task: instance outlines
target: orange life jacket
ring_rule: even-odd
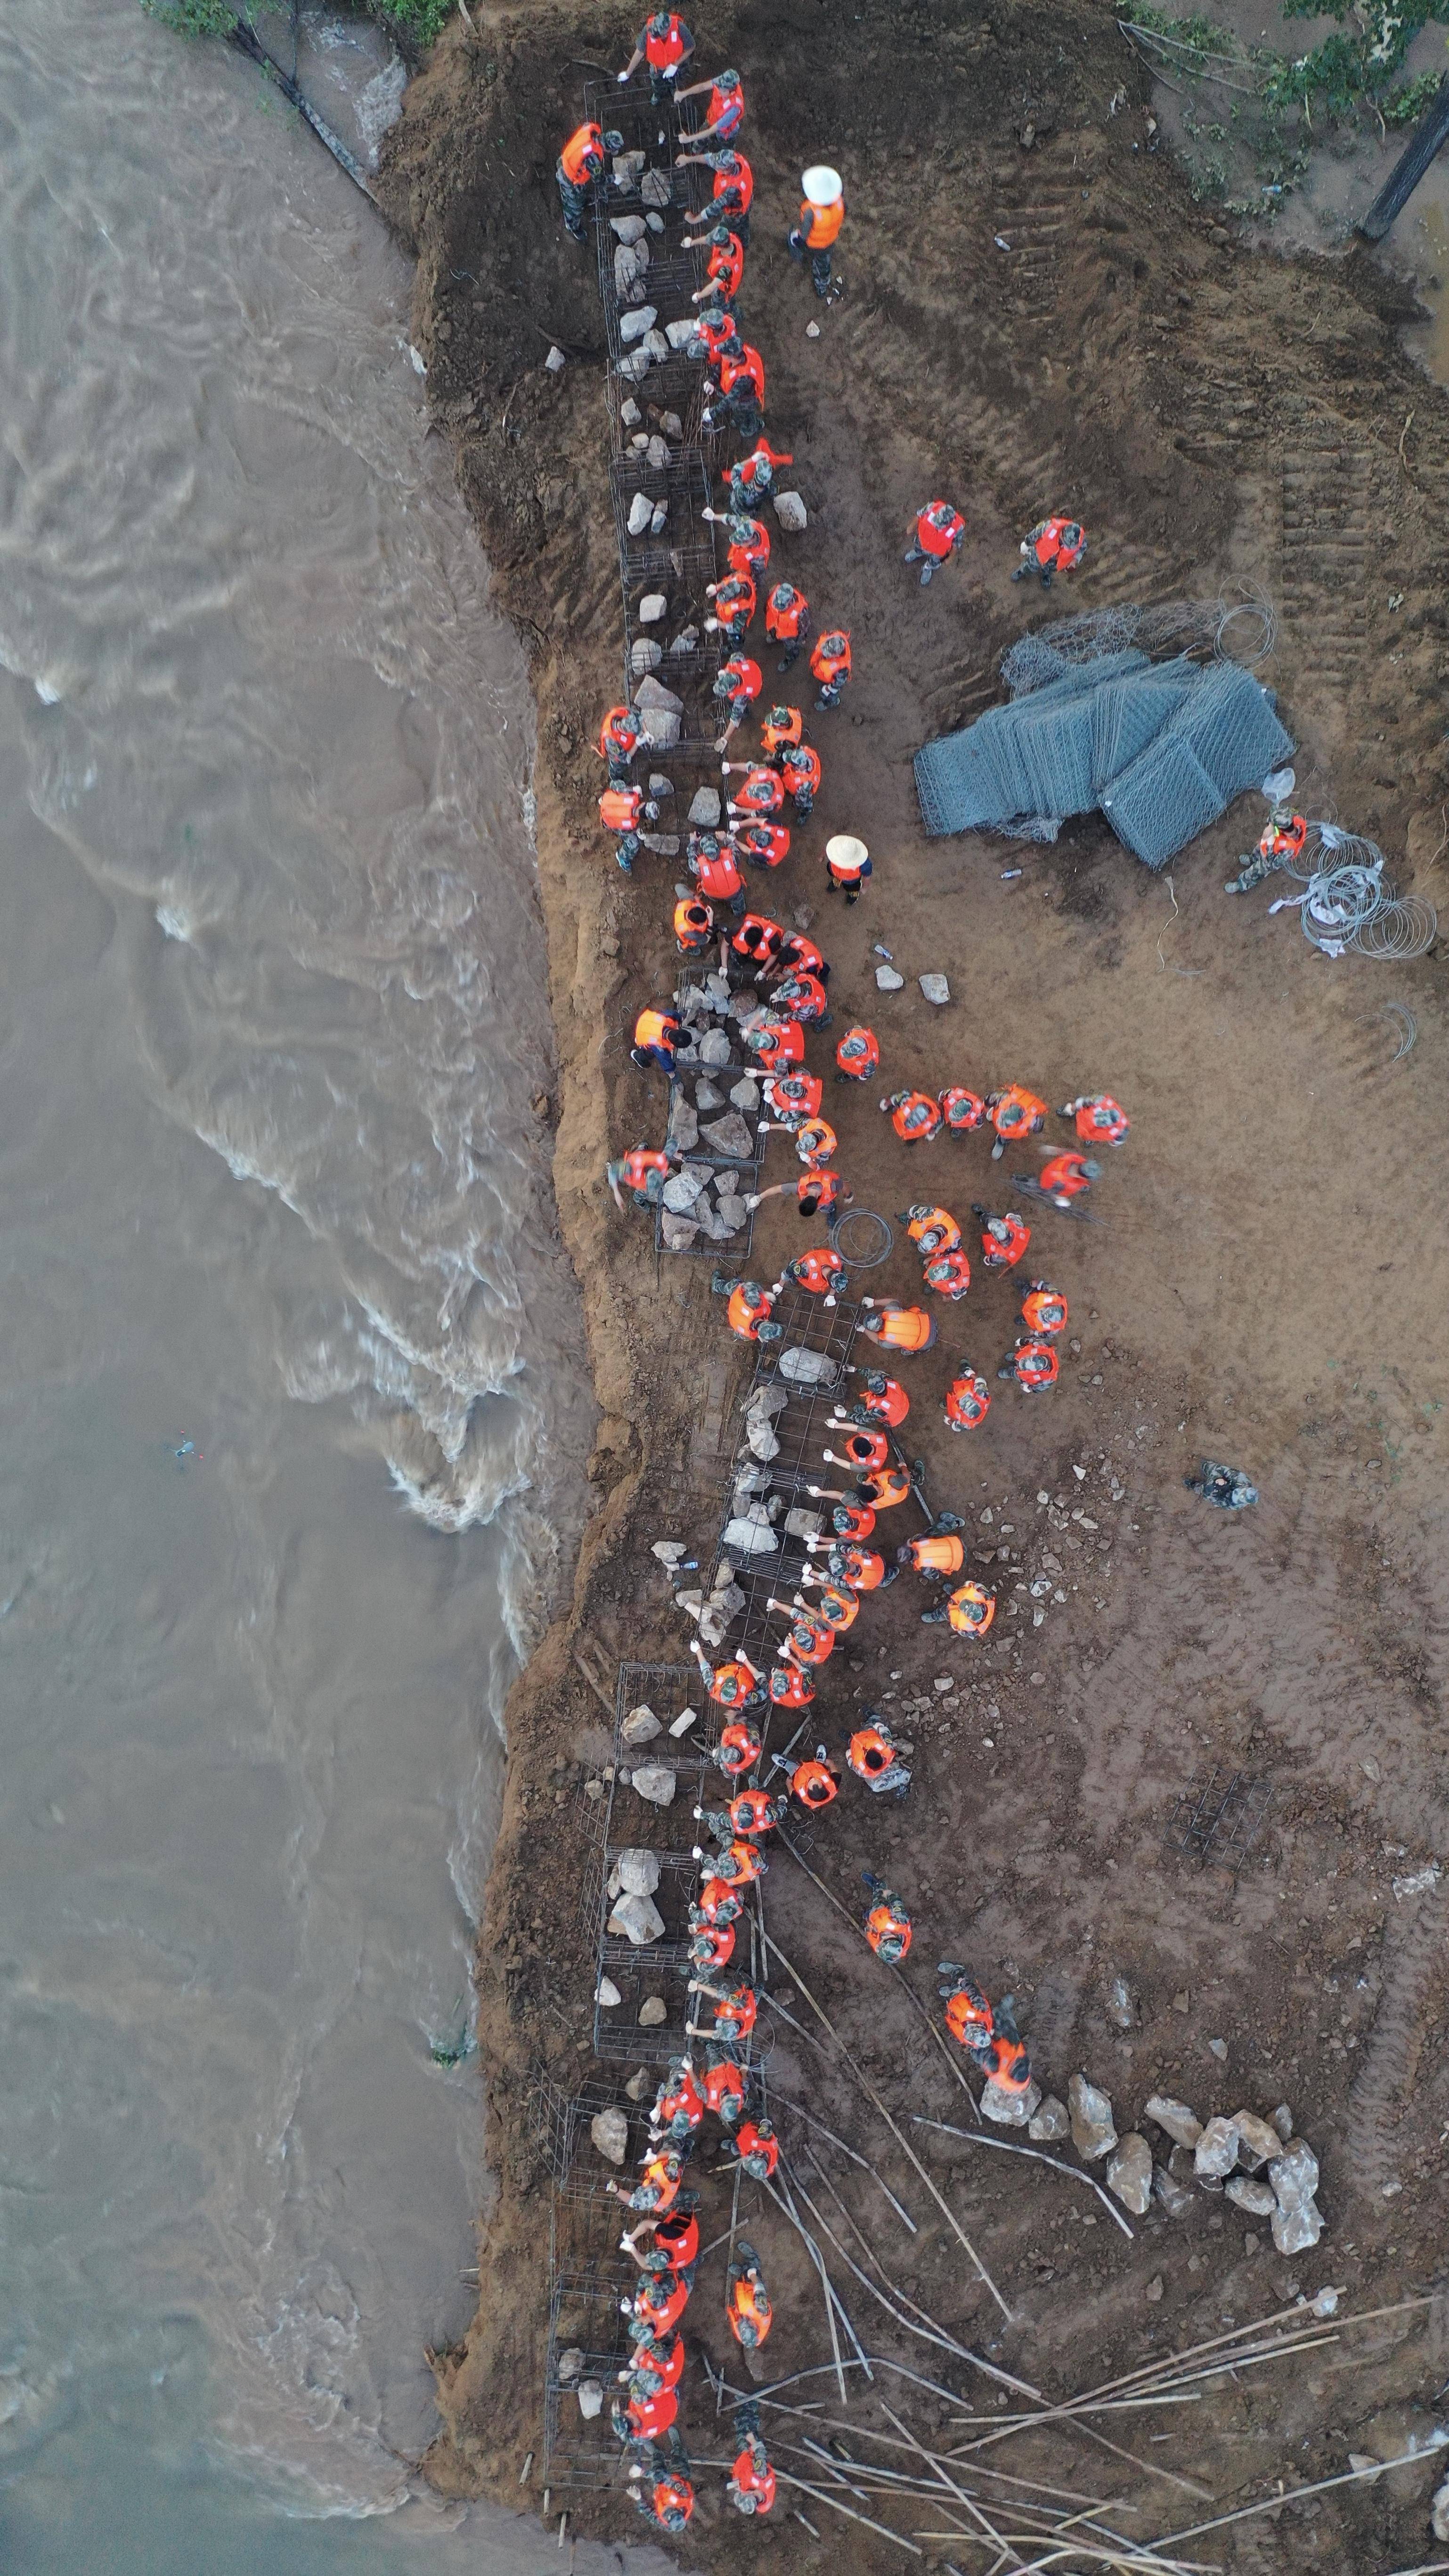
[[[920,1247],[923,1257],[956,1250],[962,1242],[961,1230],[955,1219],[942,1207],[922,1207],[911,1210],[907,1227],[908,1237]]]
[[[837,1634],[843,1634],[852,1626],[859,1612],[860,1602],[854,1591],[843,1586],[831,1583],[821,1587],[815,1604]]]
[[[947,1607],[949,1624],[956,1633],[977,1637],[984,1636],[994,1620],[995,1598],[982,1587],[973,1583],[965,1583],[949,1596]]]
[[[777,2485],[775,2472],[768,2462],[757,2472],[749,2448],[737,2455],[732,2471],[732,2480],[739,2492],[755,2499],[754,2511],[757,2517],[769,2513],[776,2499]]]
[[[741,382],[748,381],[754,388],[760,408],[764,408],[766,397],[764,363],[759,353],[751,344],[743,344],[739,357],[721,356],[719,370],[720,391],[727,398]],[[754,587],[752,582],[750,616],[754,614]]]
[[[749,771],[732,801],[752,816],[768,817],[779,810],[784,800],[785,791],[780,776],[773,770],[758,766]]]
[[[772,1668],[769,1679],[769,1698],[774,1705],[787,1708],[805,1707],[815,1698],[815,1690],[806,1673],[792,1663],[778,1663]]]
[[[731,2044],[748,2037],[754,2029],[758,2014],[758,1999],[753,1989],[740,1987],[724,2001],[717,2005],[714,2030]]]
[[[817,1174],[833,1159],[838,1147],[836,1132],[822,1119],[809,1119],[794,1132],[797,1158]],[[805,1189],[809,1183],[801,1182],[801,1190]]]
[[[1130,1122],[1118,1103],[1109,1095],[1103,1095],[1082,1104],[1075,1113],[1075,1126],[1079,1139],[1087,1144],[1103,1141],[1115,1145],[1120,1143],[1129,1131]]]
[[[682,2336],[676,2331],[666,2347],[653,2343],[647,2350],[642,2346],[635,2346],[633,2365],[636,2371],[647,2370],[661,2387],[676,2388],[682,2376],[685,2354]],[[698,2251],[698,2227],[694,2219],[682,2220],[677,2213],[664,2221],[656,2233],[656,2243],[671,2251],[671,2267],[680,2270],[693,2262]],[[681,2226],[692,2231],[692,2250],[679,2254],[671,2250],[673,2240],[666,2240],[665,2230]]]
[[[928,1571],[944,1574],[951,1574],[960,1571],[965,1561],[965,1548],[961,1538],[953,1534],[915,1536],[910,1542],[913,1568],[917,1571]]]
[[[673,2474],[655,2480],[648,2494],[654,2519],[662,2530],[676,2533],[686,2527],[694,2508],[694,2491],[688,2479]]]
[[[1042,1390],[1054,1383],[1059,1373],[1058,1354],[1049,1342],[1030,1338],[1018,1346],[1013,1356],[1013,1371],[1019,1383],[1029,1392]]]
[[[742,2346],[748,2349],[758,2349],[768,2337],[773,2321],[770,2303],[762,2285],[741,2277],[732,2282],[727,2299],[727,2314],[731,2330]]]
[[[727,315],[718,322],[702,315],[699,319],[696,336],[705,349],[711,363],[717,362],[723,350],[736,336],[736,325],[732,315]]]
[[[677,1043],[680,1022],[673,1016],[648,1007],[637,1016],[634,1034],[634,1042],[640,1049],[650,1045],[671,1048]]]
[[[941,1124],[941,1111],[935,1099],[918,1092],[907,1092],[892,1109],[892,1125],[902,1141],[909,1143],[930,1138]]]
[[[736,704],[743,699],[748,705],[761,693],[763,679],[760,667],[750,658],[741,655],[732,657],[722,666],[719,677],[730,683],[729,695]]]
[[[843,199],[837,199],[833,205],[820,207],[805,199],[801,201],[799,226],[807,247],[813,252],[821,252],[831,247],[839,237],[845,214]]]
[[[804,1055],[804,1034],[799,1022],[771,1019],[761,1024],[750,1033],[749,1043],[767,1074],[773,1075],[785,1068],[802,1064]],[[817,1085],[809,1097],[808,1115],[819,1107],[821,1094]],[[800,1076],[801,1081],[815,1082],[815,1078]],[[808,1096],[802,1093],[798,1098],[802,1101]]]
[[[1030,1227],[1014,1212],[1009,1212],[1003,1219],[991,1221],[1002,1228],[1000,1235],[983,1226],[982,1245],[982,1261],[985,1268],[992,1271],[1011,1267],[1023,1256],[1030,1242]]]
[[[726,839],[714,858],[702,857],[695,862],[693,871],[700,892],[714,900],[729,902],[741,890],[742,882],[732,846]]]
[[[827,1661],[834,1648],[834,1634],[827,1622],[818,1619],[812,1611],[796,1612],[790,1631],[789,1641],[793,1654],[806,1664],[817,1665]]]
[[[1040,567],[1059,566],[1064,570],[1070,570],[1085,551],[1086,533],[1080,524],[1062,515],[1053,515],[1031,532],[1028,542]]]
[[[620,1174],[625,1186],[636,1191],[643,1190],[651,1173],[668,1173],[669,1159],[667,1154],[658,1150],[635,1148],[624,1156],[620,1168]]]
[[[923,1284],[931,1291],[957,1301],[968,1291],[970,1284],[970,1264],[964,1251],[954,1250],[935,1257],[923,1269]]]
[[[738,2145],[741,2162],[752,2157],[762,2160],[766,2169],[763,2179],[772,2177],[778,2165],[779,2155],[778,2141],[772,2131],[763,2135],[754,2121],[750,2120],[743,2123],[738,2132]]]
[[[615,833],[623,833],[634,830],[638,824],[644,799],[642,790],[636,787],[609,787],[598,800],[599,815],[604,828]]]
[[[767,1791],[752,1787],[742,1792],[730,1802],[729,1813],[732,1829],[736,1835],[750,1836],[769,1830],[777,1821],[774,1802]]]
[[[667,2126],[680,2117],[687,2118],[692,2128],[703,2117],[704,2101],[691,2074],[685,2072],[673,2087],[656,2096],[656,2113],[661,2126]]]
[[[731,1291],[727,1306],[727,1321],[736,1334],[752,1341],[757,1340],[760,1324],[769,1319],[773,1301],[767,1292],[762,1290],[754,1283],[741,1282]]]
[[[890,1454],[890,1444],[884,1433],[874,1433],[860,1428],[847,1434],[843,1444],[845,1461],[864,1477],[886,1464]]]
[[[742,154],[735,150],[726,157],[735,165],[733,169],[723,169],[716,172],[712,194],[716,200],[729,196],[738,199],[738,213],[747,214],[752,203],[753,181],[751,166]]]
[[[898,1505],[905,1500],[912,1490],[909,1470],[899,1466],[886,1466],[866,1480],[866,1490],[876,1511]]]
[[[768,917],[748,913],[743,916],[730,942],[731,947],[741,956],[751,956],[768,961],[776,955],[785,938],[783,927]]]
[[[712,247],[706,270],[707,280],[718,282],[726,299],[732,300],[737,293],[741,282],[744,264],[744,250],[737,237],[731,234],[726,245],[716,245]],[[768,559],[768,540],[766,540],[766,559]]]
[[[683,23],[677,14],[670,13],[668,31],[662,36],[655,34],[651,25],[646,25],[644,47],[647,60],[652,69],[662,69],[679,64],[685,57],[686,48]]]
[[[1043,1286],[1029,1290],[1022,1300],[1021,1317],[1033,1334],[1058,1334],[1064,1330],[1068,1319],[1068,1303],[1065,1297],[1053,1288]]]
[[[697,1924],[691,1934],[689,1956],[691,1964],[697,1968],[708,1971],[727,1965],[734,1952],[736,1935],[732,1926],[713,1926]]]
[[[871,1338],[885,1346],[906,1354],[917,1352],[930,1346],[935,1336],[934,1320],[924,1308],[889,1306],[876,1311],[869,1317],[866,1328]]]
[[[884,1559],[877,1553],[856,1548],[849,1548],[843,1552],[841,1560],[842,1579],[858,1592],[870,1592],[880,1587],[884,1579],[886,1569]]]
[[[879,1065],[879,1044],[870,1028],[856,1027],[847,1031],[837,1044],[836,1059],[838,1067],[857,1079],[864,1079]]]
[[[946,1393],[944,1408],[947,1421],[958,1429],[969,1429],[978,1426],[989,1410],[991,1399],[985,1381],[973,1373],[966,1373],[954,1380]]]
[[[1020,1085],[1013,1084],[995,1099],[990,1107],[991,1122],[998,1135],[1007,1140],[1017,1140],[1039,1130],[1047,1114],[1047,1104]]]
[[[822,1089],[819,1077],[800,1070],[786,1072],[770,1072],[766,1094],[771,1106],[781,1118],[796,1126],[798,1134],[820,1109]],[[770,1042],[768,1057],[762,1049],[762,1061],[785,1059],[795,1063],[803,1053],[803,1037],[797,1024],[783,1024],[782,1039],[787,1034],[802,1040],[798,1050],[788,1050],[783,1043]]]
[[[803,718],[801,710],[797,708],[774,707],[763,723],[761,733],[762,746],[767,756],[773,758],[781,749],[798,744],[802,738]]]
[[[719,1874],[735,1887],[747,1887],[766,1873],[767,1865],[762,1855],[752,1843],[736,1836],[714,1864]]]
[[[564,175],[573,186],[585,186],[601,173],[605,165],[602,132],[597,123],[586,122],[573,133],[563,146],[560,159]]]
[[[714,1669],[708,1686],[709,1696],[724,1706],[733,1706],[750,1697],[757,1686],[756,1679],[748,1664],[731,1659]]]
[[[793,797],[805,791],[812,796],[820,789],[823,773],[819,756],[812,748],[801,743],[787,750],[781,757],[781,767],[786,787]]]
[[[608,758],[610,749],[631,754],[645,739],[644,731],[632,709],[622,704],[608,711],[601,727],[598,748],[601,757]]]
[[[631,2398],[625,2412],[631,2438],[640,2441],[653,2439],[664,2434],[675,2421],[679,2410],[678,2398],[673,2390],[660,2388],[647,2398]]]
[[[940,1094],[940,1105],[947,1127],[957,1133],[976,1132],[986,1123],[988,1113],[985,1099],[966,1088],[953,1087]]]
[[[766,632],[771,641],[794,641],[800,636],[802,623],[808,616],[808,599],[788,582],[782,581],[769,594],[766,607]]]
[[[828,1006],[825,989],[817,977],[807,972],[790,976],[776,987],[774,998],[778,1006],[805,1025],[814,1025],[824,1017]]]
[[[852,667],[851,644],[848,632],[834,629],[817,641],[810,658],[810,669],[822,686],[831,685],[839,678],[849,679]]]
[[[673,916],[673,926],[677,948],[682,955],[699,954],[711,944],[715,926],[713,913],[709,905],[695,898],[683,898],[676,903]]]
[[[742,84],[737,84],[728,90],[722,89],[717,82],[710,89],[706,121],[707,126],[717,127],[722,138],[738,130],[744,115],[744,93]]]
[[[937,500],[930,503],[917,515],[917,544],[924,553],[938,561],[950,553],[958,533],[964,529],[964,519],[945,501]]]
[[[762,1740],[753,1726],[745,1721],[735,1720],[723,1727],[717,1757],[721,1768],[731,1777],[739,1776],[755,1766],[762,1752]]]
[[[754,582],[747,573],[730,573],[716,589],[714,604],[715,614],[722,624],[748,625],[755,613],[757,595]]]
[[[736,835],[738,845],[757,864],[770,868],[778,867],[789,854],[791,837],[788,827],[774,825],[758,818],[741,826]]]
[[[740,2069],[728,2058],[708,2062],[705,2070],[702,2087],[707,2107],[712,2114],[725,2120],[727,2125],[734,2120],[743,2104],[745,2089]]]
[[[893,1965],[907,1954],[911,1945],[912,1929],[909,1917],[889,1903],[882,1902],[872,1908],[866,1919],[865,1930],[868,1942],[874,1952]]]
[[[737,1919],[742,1911],[742,1901],[728,1881],[713,1875],[704,1881],[695,1909],[708,1926],[727,1925]]]
[[[677,2274],[646,2275],[635,2295],[634,2315],[648,2322],[653,2333],[661,2337],[675,2325],[687,2305],[689,2292]]]
[[[1085,1158],[1071,1150],[1051,1157],[1043,1167],[1040,1177],[1040,1187],[1049,1195],[1071,1198],[1088,1192],[1092,1185],[1091,1177],[1083,1168]]]
[[[847,1756],[850,1768],[861,1779],[870,1781],[889,1768],[897,1757],[894,1749],[873,1725],[858,1730],[850,1739]]]
[[[820,1810],[832,1802],[839,1794],[840,1776],[828,1762],[812,1757],[797,1764],[791,1782],[791,1792],[808,1810]]]
[[[673,2205],[680,2188],[679,2171],[671,2169],[677,2165],[677,2159],[660,2154],[653,2157],[645,2164],[640,2188],[654,2195],[648,2205],[658,2214],[663,2215]]]
[[[966,1988],[955,1993],[946,2001],[945,2016],[948,2029],[960,2045],[973,2050],[991,2036],[992,2018],[989,2004],[972,1989]]]
[[[886,1377],[879,1388],[867,1387],[859,1399],[861,1409],[892,1427],[898,1427],[910,1411],[910,1400],[903,1387],[892,1379]]]
[[[1030,2059],[1024,2043],[996,2032],[985,2045],[972,2051],[983,2073],[1005,2091],[1015,2093],[1025,2093],[1031,2082]]]

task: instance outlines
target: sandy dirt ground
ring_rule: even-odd
[[[1156,2089],[1210,2112],[1286,2104],[1323,2162],[1324,2242],[1292,2264],[1220,2197],[1122,2236],[1079,2184],[931,2132],[923,2152],[1013,2310],[1006,2326],[918,2185],[911,2241],[843,2163],[831,2177],[896,2280],[965,2340],[1056,2397],[1334,2284],[1372,2309],[1434,2290],[1443,2210],[1447,1894],[1426,1873],[1449,1849],[1442,1706],[1449,1638],[1444,1542],[1443,966],[1318,958],[1291,916],[1221,891],[1263,810],[1248,799],[1154,879],[1093,819],[1049,847],[922,835],[911,754],[994,700],[1000,649],[1048,613],[1261,585],[1282,618],[1269,678],[1297,742],[1305,801],[1381,841],[1401,888],[1443,900],[1449,807],[1444,720],[1449,403],[1401,354],[1408,303],[1372,264],[1249,255],[1143,145],[1147,79],[1104,13],[1077,5],[868,9],[844,18],[793,1],[716,13],[702,57],[741,65],[758,193],[743,308],[770,370],[770,428],[812,517],[774,558],[855,641],[846,708],[815,723],[825,789],[770,897],[826,949],[835,1015],[877,1028],[886,1081],[826,1098],[858,1206],[1009,1201],[979,1139],[904,1156],[874,1104],[885,1088],[1026,1081],[1051,1101],[1110,1087],[1135,1121],[1080,1226],[1035,1209],[1033,1255],[1073,1305],[1061,1385],[1038,1403],[1005,1388],[970,1441],[947,1434],[940,1395],[964,1360],[991,1378],[1017,1327],[1011,1283],[980,1280],[909,1374],[909,1442],[938,1501],[962,1512],[1003,1606],[984,1648],[921,1629],[914,1581],[870,1603],[820,1691],[818,1732],[838,1745],[863,1704],[907,1711],[917,1782],[903,1810],[844,1796],[816,1828],[809,1868],[852,1908],[864,1862],[907,1892],[919,1925],[908,1981],[932,2008],[938,1955],[1017,1995],[1041,2082],[1059,2094],[1079,2068],[1110,2090],[1124,2130]],[[649,858],[626,886],[596,828],[594,731],[618,684],[620,619],[595,268],[560,231],[551,170],[589,65],[622,63],[632,29],[616,12],[473,14],[411,90],[383,175],[388,210],[419,256],[416,340],[505,604],[530,644],[539,694],[538,835],[560,1061],[550,1122],[560,1217],[582,1283],[602,1420],[575,1596],[512,1697],[508,1799],[479,1962],[496,2195],[479,2244],[485,2298],[467,2343],[437,2360],[444,2429],[427,2465],[443,2487],[508,2495],[538,2433],[551,2219],[526,2102],[539,2067],[566,2093],[591,2079],[592,1948],[577,1906],[606,1720],[577,1662],[680,1661],[686,1640],[646,1541],[712,1535],[672,1498],[704,1481],[747,1368],[697,1262],[656,1263],[647,1226],[613,1212],[604,1157],[663,1132],[663,1092],[626,1059],[635,1010],[673,985],[671,861]],[[1291,2491],[1430,2424],[1446,2367],[1441,2307],[1416,2308],[1125,2435],[1144,2467],[1034,2434],[1031,2473],[1129,2500],[1149,2536],[1283,2492],[1282,2509],[1197,2543],[1214,2566],[1408,2568],[1427,2562],[1430,2463],[1291,2503]],[[784,1855],[767,1883],[772,1936],[896,2110],[971,2124],[963,2094],[908,2001]],[[794,2563],[898,2564],[898,2547],[831,2514],[821,2548],[793,2521],[740,2525],[707,2471],[684,2562],[727,2568],[781,2545]],[[1166,1835],[1179,1792],[1215,1763],[1271,1783],[1268,1822],[1237,1876],[1175,1856]],[[782,246],[802,164],[823,156],[847,173],[846,297],[823,313]],[[779,2375],[828,2360],[819,2295],[789,2234],[751,2208],[776,2290]],[[1009,582],[1019,534],[1050,505],[1079,512],[1094,539],[1084,576],[1048,605]],[[864,2136],[848,2075],[780,2023],[769,2082]],[[916,506],[939,489],[967,513],[966,549],[926,594],[899,560]],[[1263,1500],[1239,1519],[1210,1512],[1181,1481],[1204,1452],[1244,1466]],[[877,873],[856,910],[837,908],[819,854],[840,828],[867,839]],[[754,1276],[814,1238],[775,1202],[760,1217]],[[715,2362],[732,2352],[708,2264],[688,2324]],[[633,2534],[621,2501],[583,2494],[570,2527]],[[700,2378],[683,2421],[696,2457],[723,2449]],[[901,1240],[863,1287],[909,1295],[917,1273]],[[952,2410],[917,2390],[910,2428],[929,2442]],[[1125,2032],[1102,2005],[1116,1976],[1133,1998]],[[933,1010],[913,978],[946,972],[951,1005]],[[878,940],[909,980],[876,993]]]

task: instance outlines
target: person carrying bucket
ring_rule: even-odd
[[[839,236],[844,220],[843,183],[838,173],[826,165],[809,167],[802,175],[802,197],[799,220],[786,239],[791,256],[802,262],[809,253],[815,294],[822,299],[829,297],[832,281],[831,250]]]

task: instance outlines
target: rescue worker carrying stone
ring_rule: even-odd
[[[755,584],[748,575],[731,573],[721,583],[706,585],[706,596],[715,602],[715,614],[705,620],[706,632],[721,632],[733,650],[741,644],[755,613],[757,597]]]
[[[817,711],[839,707],[843,691],[852,676],[851,636],[848,630],[832,629],[817,639],[810,656],[810,670],[820,686],[815,703]]]
[[[908,1743],[896,1741],[887,1722],[875,1710],[867,1710],[864,1722],[850,1737],[846,1758],[850,1769],[874,1795],[892,1795],[902,1801],[907,1794],[912,1775],[901,1756],[914,1748]]]
[[[647,744],[648,737],[636,711],[624,703],[610,709],[603,720],[598,743],[599,754],[606,762],[610,784],[628,784],[630,766],[639,749]]]
[[[827,1575],[834,1583],[846,1585],[854,1592],[869,1592],[888,1587],[896,1578],[896,1568],[887,1567],[883,1558],[876,1552],[835,1536],[808,1538],[803,1543],[808,1554],[825,1554]]]
[[[722,475],[729,483],[731,512],[737,515],[747,515],[770,494],[773,484],[774,468],[795,462],[792,454],[774,452],[762,436],[748,455],[722,470]]]
[[[711,1925],[705,1921],[698,1906],[692,1904],[689,1911],[690,1937],[688,1948],[688,1960],[691,1967],[702,1972],[712,1972],[727,1965],[733,1955],[736,1937],[733,1926],[726,1924]]]
[[[1057,571],[1069,573],[1079,565],[1087,549],[1087,535],[1080,523],[1057,513],[1032,529],[1020,545],[1021,562],[1011,575],[1014,582],[1021,581],[1036,573],[1044,590],[1049,588]]]
[[[955,1633],[979,1640],[984,1638],[995,1617],[995,1597],[980,1585],[967,1581],[950,1594],[946,1604],[921,1614],[921,1624],[948,1624]]]
[[[928,587],[938,567],[958,550],[964,538],[965,520],[947,501],[938,499],[930,502],[918,513],[913,544],[903,554],[905,564],[923,563],[919,585]]]
[[[978,1428],[990,1409],[991,1397],[986,1381],[978,1374],[968,1369],[951,1382],[944,1399],[945,1418],[951,1430],[963,1432]]]
[[[758,2256],[752,2246],[744,2239],[738,2239],[735,2256],[728,2265],[726,2311],[731,2332],[746,2351],[758,2350],[766,2341],[773,2321],[772,2310]]]
[[[737,1891],[746,1888],[768,1872],[768,1862],[755,1844],[738,1837],[722,1851],[707,1852],[703,1846],[693,1846],[691,1855],[695,1860],[706,1864],[714,1876]]]
[[[624,1208],[623,1190],[628,1188],[636,1208],[649,1211],[659,1203],[665,1180],[680,1158],[665,1151],[647,1148],[641,1143],[619,1160],[605,1164],[605,1175],[616,1204],[622,1212]]]
[[[1130,1129],[1130,1121],[1118,1102],[1109,1095],[1084,1095],[1064,1105],[1057,1113],[1062,1119],[1073,1119],[1079,1141],[1088,1145],[1099,1143],[1117,1146],[1123,1142]]]
[[[679,72],[695,52],[695,39],[684,21],[675,13],[662,10],[650,14],[627,64],[616,77],[622,87],[646,60],[650,72],[651,103],[657,107],[680,95],[676,87]]]
[[[832,279],[831,251],[841,232],[844,219],[843,184],[837,172],[822,164],[807,169],[802,176],[802,197],[797,223],[787,236],[787,248],[792,258],[801,262],[809,255],[815,294],[822,299],[830,298]]]
[[[650,2442],[668,2433],[675,2423],[680,2408],[676,2391],[655,2385],[633,2386],[634,2375],[629,2373],[627,2404],[615,2397],[611,2407],[611,2422],[616,2437],[621,2443]]]
[[[834,1649],[835,1635],[833,1628],[811,1608],[798,1603],[790,1604],[771,1598],[766,1607],[786,1616],[792,1624],[779,1649],[779,1660],[812,1667],[826,1662]]]
[[[888,1965],[899,1965],[910,1949],[912,1937],[911,1919],[901,1898],[870,1870],[862,1870],[861,1877],[871,1899],[864,1926],[867,1940],[873,1951]]]
[[[735,2509],[748,2516],[762,2516],[769,2513],[776,2499],[776,2476],[770,2465],[760,2431],[761,2419],[759,2410],[753,2401],[745,2401],[735,2409],[735,2433],[741,2444],[725,2489],[726,2498]]]
[[[642,790],[632,785],[611,785],[598,800],[598,811],[603,828],[616,836],[616,856],[619,868],[629,874],[642,846],[638,828],[641,821],[653,822],[658,819],[658,804],[646,799]]]
[[[810,630],[809,604],[806,596],[789,582],[782,580],[773,586],[767,597],[765,623],[767,639],[784,647],[776,669],[782,673],[792,667]]]
[[[615,132],[603,133],[595,122],[581,125],[564,145],[555,169],[566,230],[574,240],[582,244],[587,240],[586,217],[589,191],[603,174],[607,155],[624,150],[624,136]]]

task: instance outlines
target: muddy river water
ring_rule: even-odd
[[[372,210],[236,56],[167,35],[127,0],[11,0],[0,19],[0,1257],[0,2531],[6,2571],[478,2569],[560,2564],[530,2525],[398,2503],[431,2419],[423,2350],[469,2316],[483,2075],[467,2051],[468,1953],[499,1788],[501,1701],[555,1566],[579,1525],[590,1424],[573,1281],[556,1250],[533,1098],[550,1084],[545,981],[527,807],[532,717],[523,668],[426,419],[407,340],[408,269]]]

